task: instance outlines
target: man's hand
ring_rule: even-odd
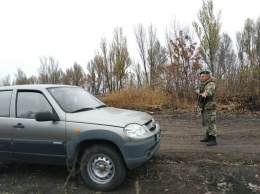
[[[206,98],[207,94],[206,96],[206,93],[204,93],[200,95],[202,96],[200,97]]]

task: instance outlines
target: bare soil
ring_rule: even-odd
[[[110,192],[112,194],[158,194],[162,193],[169,194],[241,194],[260,193],[260,114],[246,114],[218,115],[217,120],[218,135],[217,139],[218,145],[209,147],[199,141],[204,135],[199,118],[192,114],[176,113],[172,114],[161,113],[154,116],[161,126],[162,132],[162,143],[160,149],[153,158],[143,165],[136,169],[129,171],[126,178],[121,186],[115,190]],[[79,175],[71,176],[66,167],[18,163],[1,163],[0,164],[0,194],[12,193],[17,194],[56,194],[61,193],[90,194],[94,193],[99,194],[106,193],[92,190],[86,187]]]

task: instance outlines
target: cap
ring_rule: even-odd
[[[203,69],[205,70],[201,70],[199,74],[201,75],[202,74],[211,74],[211,71],[207,69]]]

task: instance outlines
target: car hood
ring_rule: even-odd
[[[130,110],[114,108],[110,107],[104,107],[106,108],[95,109],[77,113],[67,113],[66,116],[66,121],[71,122],[89,123],[101,125],[108,125],[113,126],[124,127],[128,124],[133,123],[137,123],[141,125],[145,124],[146,123],[152,119],[152,117],[148,114],[144,112]]]

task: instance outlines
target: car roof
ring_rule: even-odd
[[[4,86],[0,87],[0,90],[18,89],[44,89],[52,87],[78,87],[76,86],[69,85],[53,84],[34,84],[30,85],[20,85]]]

